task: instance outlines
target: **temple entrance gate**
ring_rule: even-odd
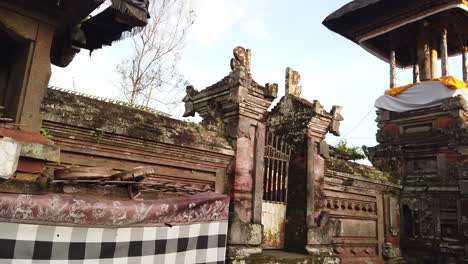
[[[272,249],[282,249],[284,245],[286,218],[286,210],[288,183],[289,162],[291,154],[291,146],[286,143],[279,137],[267,132],[265,146],[264,169],[264,183],[263,190],[262,213],[262,223],[264,227],[263,232],[263,248]]]

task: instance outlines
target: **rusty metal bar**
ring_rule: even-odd
[[[268,157],[268,166],[269,168],[267,176],[267,183],[268,181],[266,192],[265,199],[268,200],[270,199],[271,189],[271,180],[273,172],[273,161],[271,158],[273,149],[272,144],[273,141],[274,143],[273,136],[274,135],[270,135]]]
[[[289,168],[289,164],[291,156],[291,146],[288,146],[289,149],[288,154],[288,160],[286,164],[285,173],[285,186],[286,184],[285,190],[284,203],[287,203],[288,191],[288,186]]]
[[[281,186],[282,186],[281,182],[283,177],[282,168],[283,162],[284,162],[282,158],[283,149],[284,143],[283,145],[283,140],[280,140],[280,142],[278,154],[278,175],[276,183],[276,197],[275,201],[278,202],[282,201],[281,200],[281,190],[282,192]]]
[[[279,137],[275,136],[274,149],[274,153],[273,157],[274,163],[274,175],[272,179],[272,186],[271,201],[275,201],[276,199],[276,192],[277,188],[276,184],[278,176],[278,160],[277,155],[278,157],[278,150],[277,152],[278,146],[278,138]]]
[[[263,193],[263,197],[266,197],[268,180],[267,176],[269,171],[269,133],[266,133],[265,143],[265,147],[264,156],[265,154],[264,163],[264,176]]]
[[[277,202],[281,202],[282,201],[283,191],[284,169],[284,157],[283,152],[284,154],[284,148],[286,144],[282,141],[281,142],[281,146],[280,148],[281,150],[279,154],[280,156],[280,162],[279,175],[280,175],[278,183],[278,193]]]
[[[268,132],[265,139],[265,149],[264,153],[265,157],[264,179],[263,200],[272,202],[283,203],[287,200],[287,178],[291,149],[292,148],[279,137]]]

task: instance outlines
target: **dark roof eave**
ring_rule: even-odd
[[[346,4],[325,18],[323,22],[321,22],[325,25],[329,23],[330,21],[341,18],[343,16],[350,13],[366,7],[370,5],[375,4],[383,0],[355,0]]]

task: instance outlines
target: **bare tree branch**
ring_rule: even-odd
[[[133,37],[133,53],[131,58],[124,60],[117,66],[116,70],[120,77],[120,86],[125,97],[131,104],[143,104],[147,105],[152,101],[165,105],[170,105],[175,103],[174,96],[182,90],[185,82],[177,69],[179,54],[184,45],[186,33],[189,28],[193,23],[194,13],[185,0],[162,0],[160,1],[154,1],[150,8],[151,18],[147,26],[139,33]]]

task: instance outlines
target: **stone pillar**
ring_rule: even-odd
[[[228,239],[229,248],[227,253],[232,258],[241,258],[248,255],[261,252],[262,232],[261,218],[263,187],[263,150],[265,142],[265,114],[277,94],[277,85],[268,83],[265,87],[256,83],[252,78],[250,72],[250,50],[238,46],[234,50],[234,57],[231,61],[231,73],[219,82],[199,92],[187,88],[187,95],[184,99],[186,106],[185,116],[192,115],[197,111],[203,119],[203,122],[223,126],[225,136],[230,138],[235,148],[236,153],[229,182],[231,201],[230,232]]]
[[[8,93],[8,101],[6,107],[5,112],[15,123],[20,124],[20,129],[28,131],[39,132],[41,125],[41,119],[40,108],[41,102],[46,90],[51,75],[50,56],[50,50],[54,32],[54,28],[49,24],[43,22],[8,10],[0,8],[0,28],[13,37],[18,43],[18,49],[21,54],[17,59],[10,67],[6,67],[12,75],[9,79],[7,87]]]
[[[331,239],[334,234],[337,222],[329,219],[329,214],[322,212],[324,193],[325,161],[328,156],[328,145],[324,140],[327,133],[330,132],[339,136],[339,122],[343,120],[340,112],[342,107],[338,106],[334,106],[329,114],[325,111],[318,101],[314,101],[314,115],[310,120],[307,126],[307,186],[307,225],[308,229],[306,250],[313,255],[332,255]]]

